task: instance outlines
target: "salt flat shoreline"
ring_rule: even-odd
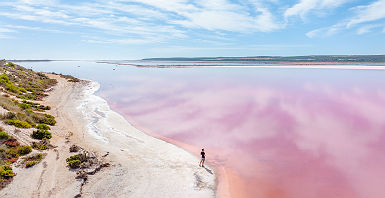
[[[84,197],[216,197],[216,190],[215,173],[210,167],[204,168],[198,166],[199,158],[174,145],[146,134],[132,126],[120,115],[110,109],[106,101],[93,94],[94,90],[93,84],[88,81],[82,81],[77,83],[69,82],[65,79],[53,74],[46,74],[51,78],[57,79],[58,83],[41,104],[52,106],[52,109],[48,112],[56,117],[57,123],[52,129],[53,136],[51,143],[58,148],[49,150],[46,158],[39,164],[32,168],[14,170],[17,174],[13,182],[0,192],[0,197],[73,197],[79,194]],[[80,146],[86,150],[94,152],[102,160],[111,164],[94,175],[88,177],[87,182],[83,186],[81,181],[76,179],[76,171],[68,170],[65,159],[71,155],[68,148],[73,144]],[[90,133],[93,128],[98,133]],[[86,120],[87,116],[94,120]]]
[[[100,63],[112,64],[116,65],[129,66],[155,68],[219,68],[264,68],[283,69],[281,68],[288,69],[350,69],[367,70],[365,69],[372,70],[385,70],[385,64],[364,64],[366,63],[358,64],[297,64],[299,65],[293,64],[281,64],[283,65],[277,64],[254,64],[246,65],[248,64],[240,65],[223,65],[219,64],[213,65],[185,65],[181,64],[169,65],[155,65],[137,64],[106,62],[102,62]]]

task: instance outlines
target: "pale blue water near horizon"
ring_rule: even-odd
[[[223,166],[235,175],[235,179],[230,181],[231,186],[236,187],[240,192],[233,197],[274,197],[319,198],[323,197],[382,198],[385,194],[383,187],[385,180],[385,159],[383,155],[385,151],[385,70],[315,69],[287,68],[245,68],[239,67],[209,68],[141,68],[130,66],[81,61],[55,62],[22,62],[21,65],[39,71],[68,74],[98,82],[101,87],[97,94],[107,100],[112,108],[134,122],[156,134],[196,147],[205,147],[212,163],[216,166]],[[151,64],[175,64],[165,62]]]

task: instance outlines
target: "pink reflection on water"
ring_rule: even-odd
[[[385,196],[385,143],[385,93],[383,89],[368,89],[364,86],[334,87],[326,84],[304,82],[302,86],[294,87],[276,86],[265,84],[246,83],[232,86],[228,84],[210,84],[191,85],[180,82],[176,83],[168,80],[144,79],[132,79],[136,85],[123,89],[102,90],[102,95],[109,99],[113,109],[117,109],[122,113],[139,124],[162,136],[194,146],[206,148],[209,161],[215,165],[226,169],[229,185],[224,185],[233,197],[324,198],[381,198]]]

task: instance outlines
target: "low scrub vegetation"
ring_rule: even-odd
[[[28,168],[29,168],[37,164],[43,159],[46,154],[37,153],[39,154],[35,154],[31,156],[25,157],[23,162],[25,163],[25,167]]]
[[[52,136],[49,125],[52,126],[56,124],[54,116],[44,113],[47,110],[52,109],[48,106],[42,105],[35,101],[40,100],[46,96],[45,91],[49,89],[58,82],[53,79],[49,79],[44,73],[38,73],[15,64],[4,60],[0,62],[0,91],[4,93],[0,95],[0,107],[7,110],[5,114],[0,114],[0,119],[5,123],[9,125],[14,125],[20,133],[20,128],[29,128],[36,127],[37,130],[31,134],[32,137],[41,141],[32,142],[32,147],[28,145],[21,145],[16,139],[6,132],[0,126],[0,190],[6,186],[12,179],[15,175],[12,170],[12,164],[16,162],[23,167],[32,167],[40,162],[46,154],[39,153],[35,154],[32,153],[33,149],[44,150],[53,147],[48,141]]]
[[[33,166],[38,162],[34,161],[30,161],[26,163],[26,168],[28,168]]]
[[[31,136],[32,138],[42,140],[44,138],[51,139],[52,135],[48,130],[41,129],[37,129],[35,132],[34,130]]]
[[[35,114],[34,117],[38,123],[45,124],[53,126],[56,124],[56,121],[54,116],[47,114]]]
[[[0,166],[0,190],[6,186],[6,185],[12,181],[12,179],[15,175],[12,170],[12,164],[18,161],[19,157],[22,156],[27,155],[32,152],[32,148],[30,146],[26,145],[21,145],[20,147],[20,144],[14,137],[10,136],[7,132],[3,131],[1,132],[0,133]]]
[[[19,107],[24,110],[28,110],[28,109],[32,110],[41,111],[50,110],[50,107],[48,106],[41,105],[38,103],[31,102],[29,101],[23,100],[22,102],[18,104]]]
[[[56,124],[56,121],[54,116],[44,113],[33,112],[36,111],[42,111],[50,109],[50,107],[27,101],[19,102],[16,100],[8,98],[4,96],[0,96],[0,106],[9,111],[9,112],[0,115],[0,119],[6,120],[5,123],[11,125],[22,128],[29,128],[34,127],[39,124],[51,125],[52,126]]]
[[[4,131],[1,131],[0,134],[0,140],[8,139],[10,137],[8,133]]]
[[[4,178],[9,178],[15,176],[15,175],[12,170],[5,170],[1,171],[1,176]]]
[[[7,184],[11,182],[12,178],[13,177],[15,176],[14,172],[13,172],[11,167],[8,165],[1,165],[0,168],[0,190],[6,186]]]
[[[35,72],[30,69],[25,68],[10,62],[0,67],[0,73],[4,73],[0,77],[0,86],[4,88],[8,93],[22,99],[35,100],[40,100],[47,95],[43,92],[57,83],[56,79],[49,79],[44,73]]]
[[[9,139],[3,142],[3,144],[7,145],[9,147],[16,147],[20,145],[20,144],[17,140],[13,138],[9,138]]]
[[[39,124],[35,127],[38,129],[47,130],[51,130],[51,129],[48,125],[44,124]]]
[[[32,150],[31,146],[21,146],[19,147],[18,148],[18,152],[20,155],[24,155],[28,154],[32,152]]]
[[[61,77],[67,79],[68,82],[79,82],[81,81],[77,78],[70,75],[67,75],[59,74]]]
[[[69,167],[73,169],[80,168],[81,165],[85,158],[80,155],[82,154],[76,154],[78,155],[73,155],[67,158],[66,161]]]
[[[19,120],[8,120],[7,119],[6,124],[11,125],[13,125],[20,128],[32,128],[32,124],[31,126],[28,122]]]
[[[39,150],[44,150],[54,147],[50,144],[49,139],[45,138],[43,138],[43,139],[37,142],[32,142],[32,148]]]

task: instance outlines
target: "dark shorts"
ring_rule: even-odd
[[[201,159],[204,163],[205,159],[205,158],[201,158]]]

